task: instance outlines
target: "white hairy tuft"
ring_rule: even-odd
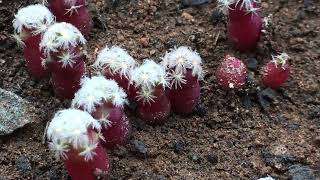
[[[113,80],[107,80],[105,77],[101,76],[95,76],[91,78],[86,77],[81,80],[81,87],[75,95],[75,96],[72,102],[72,107],[81,108],[90,113],[95,111],[97,105],[100,105],[106,101],[111,103],[115,106],[120,107],[118,106],[123,107],[124,104],[127,103],[126,96],[127,96],[123,89]]]
[[[92,144],[96,144],[98,142],[98,138],[93,137],[89,135],[88,129],[90,128],[94,129],[100,133],[101,127],[100,123],[96,120],[88,113],[80,110],[74,109],[65,109],[67,110],[62,110],[56,113],[54,117],[50,123],[47,130],[47,136],[49,141],[49,145],[50,149],[54,151],[57,157],[65,159],[67,158],[65,153],[69,151],[71,148],[79,151],[79,155],[86,154],[87,156],[88,152],[87,147],[92,147]]]
[[[95,66],[103,70],[103,69],[107,68],[108,69],[113,73],[118,73],[122,76],[126,77],[127,79],[130,74],[131,71],[135,68],[137,64],[133,57],[128,54],[125,50],[117,46],[113,46],[110,48],[106,47],[98,53],[97,59],[93,66]]]
[[[229,7],[233,4],[235,4],[236,7],[240,6],[240,9],[242,9],[248,12],[252,12],[255,13],[255,11],[259,10],[259,8],[255,8],[254,5],[254,3],[261,3],[261,0],[218,0],[218,7],[224,14],[228,14],[228,10],[233,9]]]
[[[74,26],[70,24],[65,22],[60,22],[62,23],[57,23],[49,27],[47,31],[44,34],[42,40],[40,44],[40,48],[44,50],[45,54],[49,55],[52,52],[56,52],[62,49],[66,50],[68,51],[71,47],[75,47],[79,45],[83,45],[87,42],[79,30]]]
[[[174,70],[173,71],[169,73],[169,78],[175,82],[170,86],[174,86],[176,87],[180,86],[181,88],[181,84],[185,84],[186,83],[184,79],[186,73],[188,69],[192,71],[192,75],[200,80],[203,78],[202,60],[199,54],[195,51],[193,51],[190,47],[180,46],[182,47],[172,49],[169,53],[168,51],[163,58],[162,64],[165,68],[170,69]]]
[[[34,5],[30,5],[26,7],[20,9],[15,16],[15,18],[13,21],[13,26],[15,30],[16,33],[20,34],[24,28],[31,30],[34,35],[40,34],[46,31],[49,26],[53,24],[54,24],[55,20],[54,16],[47,7],[41,4],[36,4]]]
[[[156,63],[152,60],[148,59],[147,58],[141,66],[134,69],[131,74],[131,80],[135,85],[137,87],[141,87],[142,89],[146,89],[146,88],[150,90],[157,86],[158,85],[162,85],[164,88],[168,86],[168,79],[167,74],[164,67]]]
[[[270,176],[268,176],[266,177],[257,179],[260,180],[276,180]]]

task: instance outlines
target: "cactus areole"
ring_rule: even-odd
[[[45,6],[40,4],[30,5],[19,10],[15,16],[15,18],[13,21],[14,32],[14,36],[17,41],[24,49],[24,56],[26,63],[27,68],[32,75],[37,78],[42,78],[50,74],[47,68],[42,66],[42,60],[44,57],[40,50],[39,46],[41,39],[41,37],[48,27],[54,23],[55,19],[52,13]]]
[[[102,127],[101,131],[103,135],[104,139],[101,143],[108,148],[114,147],[116,145],[121,145],[125,143],[127,139],[130,130],[130,126],[129,121],[127,117],[124,112],[124,106],[127,102],[125,93],[122,88],[120,88],[116,82],[112,80],[108,80],[102,76],[95,76],[91,78],[86,78],[82,79],[81,86],[80,90],[75,94],[75,97],[72,102],[72,107],[79,108],[89,113],[96,119],[101,123]]]
[[[197,52],[191,50],[191,48],[182,46],[183,47],[176,48],[167,53],[163,59],[162,64],[169,72],[168,75],[170,82],[169,96],[173,111],[180,114],[190,114],[198,103],[200,96],[200,86],[199,82],[203,77],[203,71],[201,66],[202,62],[201,58]]]
[[[99,143],[101,126],[99,122],[92,117],[89,113],[74,109],[68,109],[57,112],[53,119],[49,124],[47,132],[47,137],[49,141],[49,147],[55,154],[56,158],[62,159],[69,174],[73,180],[93,180],[99,177],[102,178],[107,178],[110,172],[109,161],[105,151]]]
[[[68,23],[63,22],[61,23],[57,23],[49,27],[47,31],[44,34],[40,46],[46,57],[43,61],[43,65],[47,66],[51,70],[52,74],[51,78],[54,89],[57,96],[70,99],[74,97],[74,93],[80,88],[80,79],[84,76],[86,68],[84,61],[85,59],[85,45],[86,41],[81,33],[77,28],[72,25]]]
[[[218,0],[219,6],[225,14],[228,14],[228,25],[227,29],[229,38],[232,43],[238,49],[242,51],[249,51],[255,49],[260,38],[261,31],[262,27],[262,20],[259,14],[260,9],[259,4],[260,1],[256,0]]]

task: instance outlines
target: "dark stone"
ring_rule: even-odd
[[[60,175],[58,174],[56,169],[52,169],[54,170],[50,170],[48,174],[50,175],[48,175],[50,180],[58,180],[62,178],[58,176]]]
[[[15,165],[17,169],[20,173],[24,175],[28,175],[32,169],[29,159],[25,156],[21,156],[15,161]]]
[[[208,163],[209,161],[212,165],[216,165],[218,162],[218,156],[214,154],[209,154],[207,157]]]
[[[211,18],[214,25],[215,25],[223,20],[224,15],[223,14],[219,9],[215,9],[212,13]]]
[[[171,40],[170,38],[166,44],[167,49],[171,49],[177,46],[177,42],[175,38],[171,38]]]
[[[289,167],[289,175],[290,175],[292,180],[316,180],[316,178],[313,170],[311,169],[307,166],[302,166],[304,165],[296,164],[298,165],[293,165]]]
[[[294,124],[287,124],[286,127],[287,128],[292,130],[296,130],[300,128],[300,125],[298,124],[292,123]]]
[[[262,157],[264,161],[267,165],[282,171],[287,170],[289,166],[290,166],[297,163],[301,163],[302,160],[290,154],[276,155],[271,152],[268,150],[263,150],[262,153]]]
[[[314,109],[311,113],[310,112],[309,119],[320,119],[320,108],[318,108]]]
[[[131,144],[131,151],[139,155],[143,155],[146,156],[147,152],[147,150],[145,144],[143,142],[136,140],[134,140]]]
[[[208,3],[208,0],[181,0],[181,3],[183,7],[196,6],[202,5],[203,4]]]
[[[247,63],[247,68],[253,71],[256,71],[258,66],[258,62],[256,58],[250,58]]]
[[[207,115],[207,111],[203,104],[202,103],[198,103],[195,108],[194,111],[194,113],[200,117],[205,117]]]
[[[175,142],[173,146],[175,154],[176,153],[182,153],[180,152],[184,151],[185,147],[185,143],[182,141],[177,141],[179,142]]]
[[[270,88],[267,88],[261,91],[258,91],[257,96],[258,96],[258,100],[261,106],[264,110],[267,110],[269,108],[270,104],[275,98],[276,94],[275,91]]]
[[[241,99],[242,101],[243,106],[248,109],[248,108],[252,107],[252,103],[251,98],[248,93],[244,93],[244,94]]]

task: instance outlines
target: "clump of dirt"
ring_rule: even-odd
[[[112,165],[111,179],[190,179],[194,178],[205,179],[255,179],[269,175],[275,178],[283,179],[304,172],[312,173],[320,169],[319,130],[320,81],[320,37],[320,3],[316,1],[270,1],[262,3],[264,17],[270,16],[270,24],[263,34],[257,50],[251,53],[239,53],[228,43],[226,35],[226,18],[221,17],[215,10],[216,4],[210,1],[198,6],[187,7],[181,6],[179,0],[164,0],[140,1],[118,0],[114,3],[107,1],[92,0],[88,5],[93,15],[95,27],[89,40],[88,51],[92,58],[87,63],[93,64],[95,53],[106,45],[119,45],[126,48],[133,57],[141,61],[145,58],[159,59],[171,46],[187,45],[197,50],[203,58],[206,71],[205,79],[202,83],[202,97],[199,112],[187,117],[172,115],[165,125],[154,127],[145,125],[130,113],[133,129],[129,145],[108,151]],[[0,87],[13,92],[33,103],[40,110],[41,121],[31,124],[5,137],[0,137],[0,179],[64,179],[68,177],[62,163],[54,158],[42,140],[46,124],[57,110],[69,107],[71,101],[63,101],[55,98],[49,80],[35,80],[29,75],[25,66],[22,52],[16,45],[10,35],[13,31],[11,22],[14,14],[21,7],[35,2],[31,0],[0,2],[0,66]],[[262,109],[259,103],[252,103],[251,107],[245,108],[238,93],[222,91],[218,88],[213,74],[215,69],[226,53],[234,55],[247,63],[252,63],[252,58],[256,59],[257,70],[252,70],[252,76],[259,83],[259,70],[264,63],[270,60],[272,53],[284,51],[290,55],[293,72],[289,81],[279,89],[267,108]],[[303,170],[296,169],[303,166]]]

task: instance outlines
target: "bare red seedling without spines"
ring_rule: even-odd
[[[49,124],[47,131],[47,136],[49,143],[49,148],[54,152],[57,159],[62,159],[69,174],[73,180],[94,180],[99,177],[106,179],[110,171],[109,161],[106,153],[100,143],[102,136],[100,132],[101,130],[101,126],[99,122],[92,117],[89,113],[75,109],[65,109],[67,110],[62,110],[56,113],[54,117]]]
[[[235,57],[229,56],[231,55],[226,55],[224,59],[218,67],[215,74],[219,86],[224,89],[240,89],[245,85],[247,74],[247,72],[245,64],[240,60]]]
[[[286,82],[289,77],[290,71],[290,65],[288,61],[289,57],[288,54],[284,53],[282,53],[276,56],[273,56],[271,61],[266,64],[262,69],[262,83],[266,86],[275,89],[279,87],[284,83]]]
[[[85,45],[86,41],[81,33],[77,28],[72,25],[68,23],[63,22],[61,23],[57,23],[49,27],[47,31],[44,34],[40,46],[46,57],[43,61],[43,65],[47,65],[51,72],[51,78],[53,86],[55,92],[58,97],[71,99],[74,97],[74,93],[80,88],[80,79],[84,76],[86,68],[85,61]]]
[[[30,73],[36,78],[41,78],[45,77],[49,75],[49,70],[43,67],[41,62],[44,57],[41,51],[39,46],[41,39],[41,37],[46,30],[51,25],[55,22],[55,18],[51,12],[44,5],[38,4],[34,5],[30,5],[26,7],[20,9],[15,16],[15,18],[13,21],[13,25],[15,33],[14,32],[14,37],[17,41],[24,49],[24,56],[26,63],[26,65]]]
[[[88,36],[91,31],[93,25],[92,20],[85,5],[87,1],[83,0],[48,0],[48,6],[49,8],[56,17],[58,22],[66,22],[72,24],[80,30],[83,35]]]
[[[124,112],[124,106],[127,102],[126,97],[127,96],[122,88],[113,80],[108,80],[103,76],[95,76],[91,78],[86,77],[82,79],[81,86],[79,90],[75,95],[75,97],[72,102],[72,107],[81,109],[89,113],[102,124],[102,132],[104,139],[102,143],[105,147],[109,148],[126,143],[131,127],[128,119]]]
[[[230,40],[235,46],[238,49],[242,51],[249,51],[255,49],[260,38],[262,27],[262,19],[259,14],[260,8],[259,4],[260,0],[218,0],[219,6],[223,11],[223,12],[229,16],[228,21],[227,32],[228,30],[228,36]]]
[[[169,71],[168,76],[170,80],[170,88],[168,92],[173,111],[180,114],[190,114],[193,110],[197,104],[200,98],[200,86],[199,82],[203,77],[203,71],[201,66],[202,60],[198,53],[194,51],[188,47],[181,46],[181,47],[173,49],[169,52],[163,57],[162,65]]]
[[[164,67],[156,63],[152,60],[146,59],[142,65],[134,69],[131,74],[131,80],[135,85],[138,91],[136,98],[137,104],[137,111],[142,120],[144,120],[147,124],[156,125],[161,124],[166,121],[170,114],[171,104],[165,90],[168,85],[168,81],[167,74]]]
[[[121,87],[124,89],[128,96],[128,99],[132,101],[137,94],[136,95],[137,90],[133,84],[130,84],[129,77],[130,74],[135,67],[136,67],[137,63],[132,56],[131,56],[123,49],[117,46],[113,46],[110,48],[106,47],[99,52],[97,58],[96,62],[94,64],[95,67],[98,68],[107,79],[112,79],[116,81],[119,85]]]

